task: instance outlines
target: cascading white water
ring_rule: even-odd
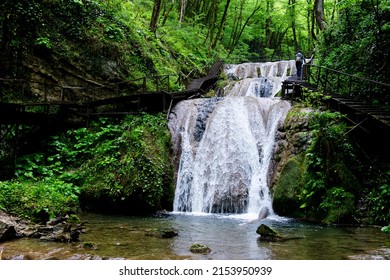
[[[225,74],[235,82],[225,88],[226,97],[189,100],[183,101],[176,105],[171,114],[169,125],[172,135],[176,157],[176,185],[174,203],[174,211],[184,212],[225,213],[247,213],[257,216],[262,212],[261,216],[273,215],[272,200],[269,192],[268,181],[271,161],[275,146],[275,137],[278,127],[282,125],[290,106],[289,102],[273,97],[280,89],[281,81],[287,78],[288,71],[293,71],[293,61],[283,61],[271,63],[249,63],[237,65],[225,65]]]

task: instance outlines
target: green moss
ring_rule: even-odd
[[[139,116],[130,116],[122,123],[109,128],[113,135],[96,143],[95,152],[79,167],[82,174],[82,200],[84,207],[98,211],[142,214],[152,211],[170,208],[172,204],[173,190],[173,173],[170,135],[165,118],[162,114],[155,116],[146,114]],[[92,132],[92,138],[96,137],[105,127],[99,127],[98,131]]]
[[[299,210],[299,195],[301,192],[303,184],[304,160],[304,154],[302,153],[289,159],[284,166],[282,170],[279,178],[274,188],[273,201],[273,205],[274,209],[279,215],[283,215],[292,216]]]
[[[194,244],[190,247],[190,251],[193,253],[204,254],[208,254],[212,251],[208,246],[199,244]]]
[[[355,198],[354,195],[346,191],[342,188],[338,187],[334,187],[327,191],[323,201],[322,202],[319,207],[325,210],[326,214],[323,222],[328,224],[344,222],[352,215],[355,210],[354,202]]]

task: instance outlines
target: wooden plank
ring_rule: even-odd
[[[376,114],[370,114],[373,116],[379,119],[384,119],[385,120],[390,119],[390,115],[386,115]]]
[[[191,82],[187,87],[186,89],[189,90],[200,89],[205,79],[203,78],[199,79],[196,79]]]
[[[360,101],[346,100],[333,99],[335,98],[332,99],[340,103],[348,105],[355,105],[353,104],[360,105],[366,105],[367,103],[363,101]]]
[[[223,61],[216,61],[209,70],[207,74],[207,76],[214,76],[218,75],[221,70],[224,63]]]

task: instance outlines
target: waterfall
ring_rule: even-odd
[[[284,119],[290,107],[290,103],[275,97],[281,87],[281,83],[293,69],[293,61],[282,61],[271,63],[248,63],[236,65],[225,65],[224,71],[231,82],[224,89],[225,97],[205,98],[182,101],[175,106],[170,115],[169,127],[171,131],[175,154],[175,170],[176,183],[174,203],[174,211],[199,213],[248,214],[265,217],[273,214],[272,205],[272,199],[268,187],[271,169],[271,163],[275,147],[275,138],[279,127],[283,125]]]

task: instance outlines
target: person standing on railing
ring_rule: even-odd
[[[297,72],[297,75],[298,79],[302,79],[302,65],[304,64],[305,60],[304,56],[301,52],[300,49],[296,54],[295,56],[295,60]]]

